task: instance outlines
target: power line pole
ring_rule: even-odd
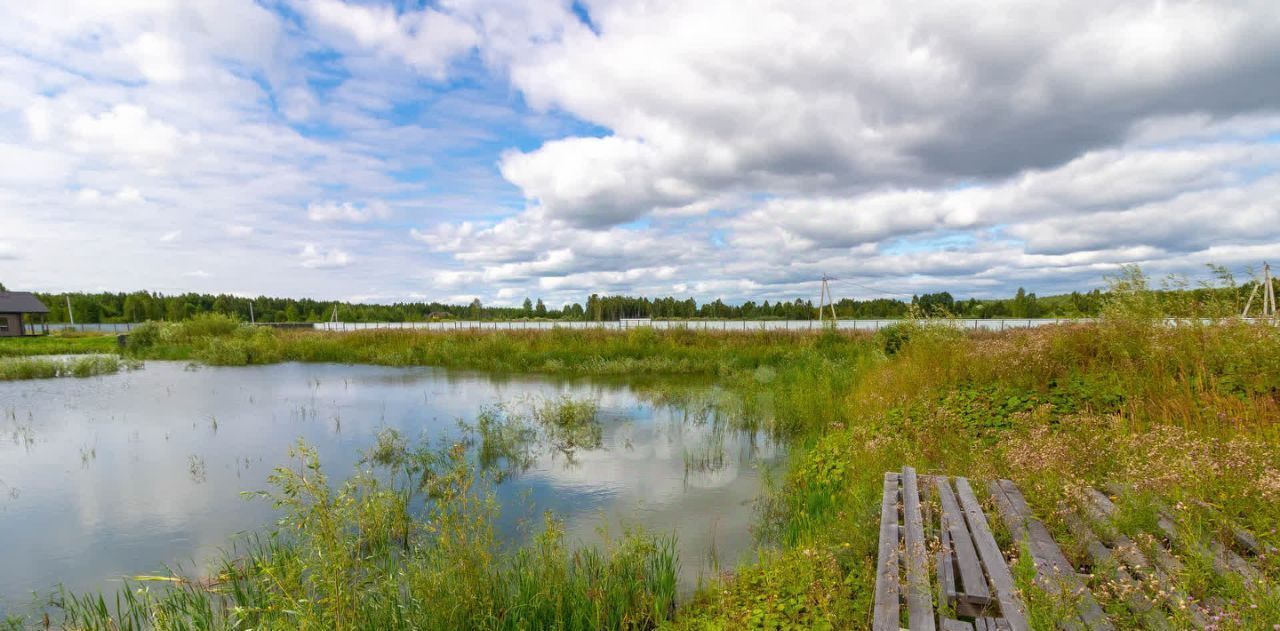
[[[250,317],[251,325],[256,324],[254,314],[253,303],[251,299],[248,304],[249,308],[249,313]]]
[[[836,280],[824,274],[821,279],[820,301],[819,308],[819,321],[823,323],[824,315],[824,307],[829,306],[831,314],[831,318],[834,326],[837,319],[836,313],[834,309],[834,301],[829,286],[829,280]]]
[[[1277,315],[1276,298],[1271,276],[1269,264],[1264,261],[1263,270],[1263,279],[1261,285],[1256,285],[1251,293],[1249,298],[1246,303],[1242,316],[1244,318],[1248,318],[1250,309],[1253,301],[1261,286],[1262,291],[1262,318],[1274,319]]]
[[[1273,319],[1276,317],[1276,301],[1274,287],[1272,281],[1269,264],[1264,262],[1263,270],[1264,274],[1265,296],[1263,310],[1263,317]]]
[[[69,294],[65,296],[68,311],[68,315],[70,320],[70,324],[73,326],[75,325],[74,316],[69,295]]]

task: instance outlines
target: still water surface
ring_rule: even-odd
[[[23,610],[60,581],[72,590],[116,590],[121,576],[162,572],[166,566],[201,567],[227,547],[237,533],[263,529],[277,517],[267,502],[241,498],[241,492],[266,489],[271,468],[287,463],[287,449],[301,437],[316,448],[331,479],[348,475],[380,429],[389,427],[434,443],[459,436],[458,421],[470,422],[487,405],[567,396],[595,400],[603,428],[603,446],[566,457],[551,450],[539,456],[530,469],[498,485],[503,531],[515,536],[517,520],[535,520],[548,509],[565,519],[570,540],[593,543],[601,526],[641,525],[659,532],[678,532],[682,584],[687,589],[708,571],[712,549],[722,566],[751,555],[750,525],[763,467],[776,460],[780,451],[762,436],[729,432],[686,408],[653,404],[625,382],[498,376],[421,368],[304,364],[216,368],[150,361],[140,370],[101,377],[0,383],[0,613]]]

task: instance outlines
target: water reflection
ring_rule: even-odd
[[[203,564],[231,542],[234,533],[259,529],[276,518],[266,502],[242,500],[240,492],[264,489],[270,469],[285,462],[288,447],[301,438],[314,446],[331,477],[348,474],[382,428],[395,429],[410,439],[438,442],[473,439],[483,411],[569,397],[594,402],[594,428],[554,437],[549,448],[531,448],[518,470],[497,488],[504,532],[517,533],[520,521],[536,521],[545,509],[564,517],[570,539],[597,542],[599,526],[640,525],[661,532],[678,532],[682,582],[687,588],[706,570],[708,555],[728,563],[750,553],[752,504],[760,485],[759,464],[775,461],[779,450],[763,437],[732,432],[714,404],[661,401],[623,381],[577,381],[365,366],[287,364],[236,368],[191,368],[180,363],[150,362],[143,370],[96,378],[0,383],[0,536],[8,558],[0,566],[0,610],[23,607],[34,591],[45,591],[61,580],[74,590],[114,588],[117,577],[163,571],[165,566]]]

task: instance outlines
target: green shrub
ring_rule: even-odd
[[[78,377],[82,378],[107,374],[113,374],[126,367],[131,368],[136,367],[114,356],[96,355],[69,359],[41,358],[0,358],[0,380],[19,380],[61,377]]]
[[[880,347],[887,356],[893,356],[909,341],[914,328],[914,324],[910,322],[899,322],[881,328],[876,334],[876,339]]]

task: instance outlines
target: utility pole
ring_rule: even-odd
[[[248,304],[249,308],[249,312],[251,324],[252,325],[256,323],[255,320],[253,305],[253,301],[251,299]]]
[[[1269,264],[1264,262],[1263,268],[1264,276],[1263,282],[1265,291],[1264,295],[1263,318],[1274,319],[1276,316],[1276,301],[1274,287],[1272,281]]]
[[[834,309],[834,301],[829,286],[829,280],[836,280],[824,274],[821,279],[821,285],[819,311],[819,322],[822,323],[824,316],[824,306],[829,306],[833,325],[834,326],[837,319],[836,313]]]
[[[70,299],[69,294],[65,296],[68,311],[68,315],[70,320],[70,325],[75,326],[74,315],[72,308]]]
[[[1263,278],[1261,286],[1262,290],[1262,318],[1274,319],[1277,314],[1276,298],[1271,276],[1269,264],[1264,261],[1263,270]],[[1241,318],[1248,318],[1250,309],[1253,301],[1259,290],[1259,286],[1255,285],[1246,304]]]

